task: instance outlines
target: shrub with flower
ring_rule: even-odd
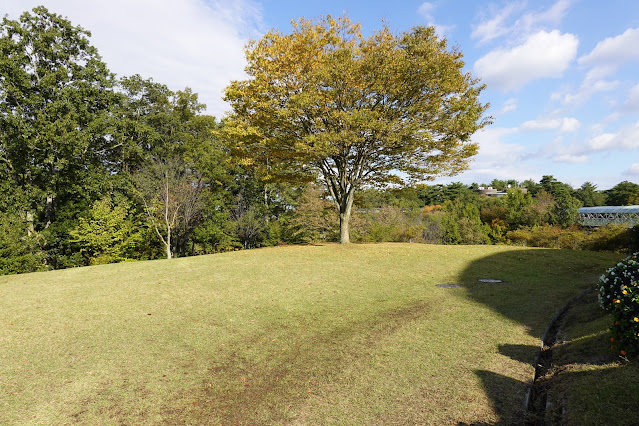
[[[639,253],[635,253],[607,270],[600,278],[598,285],[599,291],[599,302],[602,308],[613,315],[614,324],[611,328],[613,335],[612,341],[621,351],[622,355],[639,355]]]

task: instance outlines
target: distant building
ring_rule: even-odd
[[[582,226],[593,227],[604,226],[610,224],[624,224],[631,227],[639,223],[639,205],[634,205],[630,206],[611,206],[583,207],[578,209],[579,217],[579,221]]]
[[[491,187],[479,187],[478,189],[478,193],[482,195],[484,195],[492,197],[501,197],[507,195],[507,191],[498,191],[498,190]],[[522,193],[526,194],[527,192],[527,188],[518,187],[514,189],[518,189],[522,191]],[[508,189],[511,189],[510,185]]]

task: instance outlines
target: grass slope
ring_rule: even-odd
[[[392,423],[458,424],[482,422],[518,423],[522,420],[524,394],[533,373],[532,362],[541,333],[557,308],[582,289],[594,284],[597,276],[620,256],[599,253],[492,246],[436,246],[401,244],[292,246],[161,261],[126,263],[0,278],[0,424],[50,424],[54,423],[127,424],[189,423],[218,424],[293,423],[297,424]],[[505,284],[478,284],[477,278],[500,278]],[[439,288],[435,284],[459,284],[460,288]]]
[[[559,342],[553,349],[553,367],[545,378],[549,388],[550,409],[546,413],[547,424],[559,424],[579,426],[595,425],[622,426],[639,425],[639,415],[637,409],[639,390],[639,362],[625,360],[618,352],[610,350],[610,329],[612,317],[600,308],[597,299],[597,292],[593,291],[570,307],[559,331]]]

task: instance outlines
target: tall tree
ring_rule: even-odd
[[[479,96],[484,86],[463,70],[462,54],[457,48],[448,49],[446,40],[437,38],[434,28],[417,27],[396,37],[386,26],[366,39],[362,36],[360,26],[345,18],[335,19],[329,16],[316,22],[302,19],[295,23],[291,34],[285,35],[273,29],[258,41],[249,43],[246,51],[248,80],[232,82],[226,90],[226,99],[234,107],[225,127],[227,136],[238,141],[237,151],[246,161],[266,167],[270,178],[311,179],[319,175],[327,188],[340,215],[340,242],[349,243],[349,223],[355,192],[362,187],[429,179],[437,175],[453,175],[467,168],[468,159],[477,152],[477,146],[469,140],[471,135],[489,123],[489,119],[481,118],[489,105],[479,103]]]
[[[150,224],[164,245],[166,258],[171,259],[175,253],[176,246],[185,233],[191,233],[203,207],[203,199],[204,185],[200,176],[187,167],[178,157],[167,161],[157,160],[134,176],[137,197],[142,203]]]
[[[533,180],[532,179],[528,179],[524,181],[523,181],[521,185],[522,187],[527,189],[528,193],[534,196],[540,191],[543,189],[541,185]]]
[[[622,181],[610,189],[605,191],[607,197],[606,201],[606,205],[613,206],[619,206],[639,204],[639,184],[627,181]]]
[[[522,226],[531,225],[530,220],[530,208],[533,203],[532,197],[529,193],[524,194],[519,188],[512,188],[507,190],[507,195],[503,201],[504,206],[507,207],[506,221],[510,228],[511,229],[517,229]]]
[[[186,254],[188,241],[201,221],[206,202],[212,191],[221,185],[222,176],[226,171],[223,153],[213,134],[218,125],[214,117],[200,114],[205,106],[198,101],[198,96],[189,89],[173,92],[162,84],[135,75],[119,80],[119,88],[125,98],[117,112],[120,119],[117,128],[117,136],[122,145],[121,158],[118,171],[131,172],[138,201],[142,203],[149,224],[163,244],[167,258]]]
[[[575,224],[577,222],[578,214],[578,210],[582,205],[581,201],[571,195],[571,189],[568,185],[562,186],[561,184],[555,186],[555,192],[552,194],[555,201],[554,207],[551,211],[551,221],[555,224],[565,227]]]
[[[108,176],[103,166],[110,161],[111,148],[115,143],[110,135],[110,107],[119,99],[112,89],[113,78],[94,47],[89,42],[90,33],[42,7],[35,7],[32,13],[25,12],[18,21],[3,18],[0,28],[0,178],[10,180],[24,194],[31,208],[43,212],[47,224],[52,220],[55,203],[83,197],[87,194],[100,192],[95,183]]]
[[[575,197],[579,199],[585,207],[597,206],[601,206],[605,204],[606,196],[605,194],[597,190],[597,186],[587,180],[580,188],[575,191]]]
[[[555,197],[560,196],[564,196],[567,194],[572,196],[575,192],[573,188],[568,184],[561,182],[556,179],[551,175],[544,175],[538,184],[542,187],[541,188]]]

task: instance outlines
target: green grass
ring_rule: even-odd
[[[610,327],[613,318],[599,307],[596,292],[592,292],[578,302],[572,305],[567,314],[559,336],[561,341],[553,350],[553,369],[548,376],[550,386],[550,396],[554,409],[547,412],[547,419],[554,424],[561,424],[578,426],[595,425],[639,425],[639,418],[637,414],[637,404],[639,400],[639,363],[626,360],[610,348]]]
[[[170,424],[183,423],[194,424],[412,424],[516,423],[522,420],[524,395],[533,374],[532,361],[544,328],[556,310],[584,288],[594,285],[597,276],[620,256],[610,254],[497,246],[437,246],[402,244],[291,246],[162,261],[125,263],[0,278],[0,424]],[[478,284],[477,278],[499,278],[503,284]],[[435,284],[459,284],[462,288],[439,288]]]

